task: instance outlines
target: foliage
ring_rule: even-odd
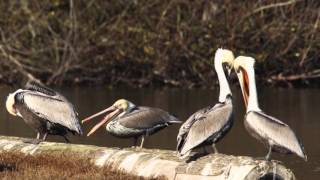
[[[257,61],[256,69],[260,82],[287,85],[307,85],[315,80],[319,86],[320,66],[319,59],[320,39],[319,32],[320,2],[316,0],[304,1],[297,0],[281,1],[245,1],[199,0],[195,1],[189,0],[111,0],[107,1],[101,0],[92,1],[80,0],[76,1],[50,0],[39,1],[35,0],[13,0],[0,3],[0,30],[1,34],[0,43],[0,81],[7,83],[21,83],[24,77],[38,79],[49,85],[56,84],[104,84],[115,85],[124,84],[135,87],[150,86],[207,87],[215,86],[217,83],[212,60],[213,53],[219,47],[223,47],[233,50],[236,55],[249,55],[255,57]]]

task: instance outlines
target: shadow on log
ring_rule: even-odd
[[[220,154],[212,154],[198,159],[189,163],[182,161],[176,157],[176,151],[154,149],[116,148],[110,148],[87,145],[82,145],[47,142],[43,142],[38,145],[24,143],[25,138],[12,137],[4,136],[0,136],[0,151],[19,152],[32,155],[35,154],[47,153],[60,155],[75,156],[81,158],[90,158],[92,162],[98,166],[104,166],[111,165],[116,170],[123,170],[131,174],[151,178],[155,178],[160,176],[164,176],[169,179],[182,180],[196,179],[207,180],[229,180],[274,179],[295,180],[294,174],[288,169],[281,164],[281,162],[275,161],[268,162],[261,160],[257,160],[250,157],[242,156],[236,156]]]

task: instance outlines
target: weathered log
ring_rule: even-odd
[[[277,179],[294,180],[295,178],[293,173],[279,162],[275,161],[267,162],[263,160],[258,160],[251,157],[241,156],[236,156],[221,154],[212,154],[187,163],[176,157],[176,151],[154,149],[126,148],[122,149],[118,148],[112,148],[100,147],[89,145],[83,145],[47,142],[43,142],[38,145],[24,143],[25,138],[12,137],[4,136],[0,136],[0,151],[20,152],[31,155],[40,153],[61,154],[91,159],[97,166],[111,166],[116,170],[122,170],[132,174],[147,177],[153,177],[164,176],[169,179],[182,180],[194,179],[211,180],[217,180],[224,179],[229,180],[258,179],[262,177],[267,179],[275,177]]]

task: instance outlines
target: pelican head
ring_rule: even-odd
[[[215,65],[222,64],[227,64],[228,69],[229,73],[228,71],[229,75],[231,71],[232,66],[233,68],[234,55],[232,51],[225,49],[220,48],[216,51],[215,56],[214,60],[215,64]]]
[[[249,74],[248,72],[253,70],[254,69],[255,59],[251,57],[243,56],[239,56],[234,60],[233,65],[234,69],[237,74],[242,92],[245,104],[248,105],[249,89]]]
[[[126,112],[131,110],[131,109],[135,107],[135,105],[131,102],[125,99],[120,99],[116,101],[112,106],[117,109],[121,109],[121,110]]]
[[[255,61],[255,59],[251,57],[245,56],[239,56],[234,60],[233,65],[233,66],[236,72],[237,72],[242,68],[246,70],[247,70],[254,67]]]
[[[119,99],[111,106],[106,109],[95,114],[81,121],[83,123],[92,119],[95,117],[96,117],[105,113],[107,113],[107,115],[97,124],[93,127],[87,135],[88,136],[89,136],[95,132],[95,131],[108,122],[116,118],[116,117],[120,117],[127,113],[128,112],[130,112],[135,106],[133,103],[127,100],[123,99]]]
[[[15,106],[15,95],[18,93],[24,91],[21,89],[19,89],[13,93],[10,93],[7,98],[6,101],[6,108],[9,113],[14,116],[21,116],[19,112],[17,110]]]

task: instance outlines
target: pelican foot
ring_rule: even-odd
[[[144,149],[142,148],[144,147],[137,146],[133,147],[138,150]]]
[[[188,163],[192,161],[195,161],[200,158],[209,154],[208,152],[191,152],[189,156],[189,158],[187,158],[185,162]]]
[[[25,139],[27,140],[23,140],[22,142],[31,144],[35,144],[36,145],[44,141],[40,139]]]

